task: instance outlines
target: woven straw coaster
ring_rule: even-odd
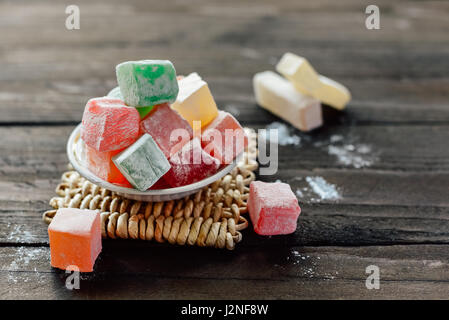
[[[249,185],[255,178],[255,172],[258,167],[256,134],[254,130],[245,128],[249,142],[242,161],[227,175],[196,193],[179,200],[174,200],[162,202],[144,202],[127,199],[92,183],[82,177],[72,168],[62,175],[61,182],[56,189],[57,197],[53,197],[49,203],[54,209],[47,211],[43,214],[43,220],[49,225],[58,208],[68,207],[86,209],[99,209],[101,213],[101,230],[103,238],[118,239],[136,239],[161,242],[167,241],[171,244],[186,245],[192,245],[232,249],[243,239],[240,231],[248,227],[248,220],[241,215],[247,213],[247,201],[249,194]]]

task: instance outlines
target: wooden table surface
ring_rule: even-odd
[[[448,25],[449,3],[445,1],[375,1],[381,11],[381,30],[365,29],[365,8],[371,1],[344,0],[292,1],[217,1],[197,0],[173,1],[76,1],[81,10],[81,30],[68,31],[65,27],[65,2],[40,1],[0,1],[0,298],[88,299],[107,298],[155,299],[172,298],[210,299],[235,298],[314,299],[449,298],[449,40]],[[288,182],[297,193],[302,209],[297,231],[289,236],[259,237],[249,228],[243,232],[243,240],[234,251],[162,245],[139,241],[106,241],[94,274],[82,276],[81,290],[67,290],[64,285],[66,274],[50,268],[47,229],[41,217],[67,164],[65,148],[68,135],[81,118],[85,103],[89,98],[103,95],[116,85],[114,66],[121,61],[148,58],[164,58],[173,60],[179,75],[197,71],[208,82],[220,108],[232,112],[246,127],[263,128],[278,119],[257,106],[253,95],[251,79],[256,72],[273,69],[280,56],[288,51],[307,57],[319,72],[343,83],[351,89],[353,99],[345,112],[337,113],[325,107],[326,125],[310,134],[292,132],[301,138],[300,146],[280,146],[279,171],[275,176],[263,176],[260,180]],[[326,199],[315,193],[307,178],[320,177],[337,189],[340,199]],[[380,290],[368,290],[365,285],[369,264],[380,268]]]

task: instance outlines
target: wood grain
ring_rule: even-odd
[[[407,246],[331,248],[327,247],[309,248],[295,247],[282,249],[258,247],[229,253],[224,251],[173,248],[169,257],[166,248],[150,248],[145,252],[129,249],[119,250],[106,247],[96,265],[95,274],[82,276],[79,290],[70,291],[65,288],[66,273],[49,267],[49,248],[0,248],[0,280],[3,298],[28,298],[38,295],[46,299],[74,298],[79,299],[119,299],[125,291],[129,299],[208,299],[212,297],[222,299],[238,299],[250,296],[254,299],[340,299],[359,298],[372,299],[401,297],[411,299],[422,299],[443,296],[449,285],[447,281],[449,259],[446,246],[413,246],[413,252]],[[368,265],[377,265],[381,272],[380,290],[367,290],[365,286],[366,275],[365,270]],[[21,282],[21,290],[8,290],[17,282]]]
[[[369,31],[364,27],[364,9],[371,1],[342,0],[292,1],[287,0],[229,1],[194,0],[170,2],[135,0],[77,1],[81,11],[81,30],[65,30],[65,4],[47,0],[29,2],[0,2],[0,298],[83,299],[181,299],[227,299],[231,298],[288,299],[395,299],[448,298],[449,190],[449,76],[449,35],[447,31],[448,1],[376,0],[381,10],[381,30]],[[153,57],[173,60],[179,75],[197,71],[208,82],[219,107],[232,113],[246,126],[263,128],[278,119],[257,106],[253,97],[251,78],[257,72],[271,69],[286,50],[307,57],[319,72],[343,83],[351,89],[353,99],[345,112],[336,112],[324,106],[325,127],[308,134],[291,131],[301,139],[300,146],[281,146],[279,150],[279,172],[273,176],[258,176],[263,181],[281,180],[290,184],[298,196],[302,209],[297,231],[293,235],[278,237],[258,237],[250,228],[244,231],[244,240],[234,252],[173,246],[137,241],[104,241],[104,250],[92,275],[83,275],[81,290],[70,291],[64,288],[65,274],[50,267],[47,231],[41,217],[67,164],[65,145],[69,134],[80,120],[85,103],[89,98],[103,95],[116,85],[114,66],[121,61]],[[337,188],[340,199],[320,199],[307,182],[306,177],[321,177]],[[350,155],[359,156],[370,163],[362,168],[343,162],[330,149],[349,150],[351,144],[355,149]],[[373,263],[381,269],[381,290],[367,290],[365,268]],[[358,154],[359,147],[369,148],[368,154]]]

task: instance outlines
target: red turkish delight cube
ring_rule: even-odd
[[[125,148],[135,142],[139,136],[139,128],[140,118],[139,113],[136,108],[126,106],[122,100],[106,97],[101,97],[88,100],[83,115],[82,121],[81,138],[90,147],[100,152],[112,151]]]
[[[193,183],[203,179],[216,173],[221,163],[215,158],[211,156],[202,149],[201,144],[198,138],[194,138],[168,160],[172,168],[164,175],[163,179],[172,187],[177,187]]]
[[[140,124],[141,132],[150,134],[156,142],[161,150],[167,158],[179,151],[183,146],[185,144],[191,140],[193,136],[193,130],[189,124],[178,112],[174,110],[166,103],[155,106],[151,113],[145,117]]]

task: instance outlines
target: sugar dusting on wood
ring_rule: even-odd
[[[340,135],[333,135],[330,139],[331,144],[327,146],[327,150],[329,155],[336,156],[339,163],[347,166],[351,166],[355,168],[360,168],[367,167],[371,166],[376,158],[373,154],[371,146],[364,144],[356,143],[352,144],[352,143],[338,145],[337,143],[344,141],[344,138]]]
[[[358,138],[353,136],[345,137],[336,134],[331,136],[328,141],[319,141],[314,143],[314,146],[323,148],[328,154],[336,157],[338,163],[350,167],[358,169],[372,166],[377,159],[376,151],[375,153],[371,146],[365,143],[359,143]]]
[[[270,140],[269,129],[276,129],[278,132],[278,145],[285,146],[309,146],[309,145],[322,150],[329,155],[334,156],[339,164],[358,169],[372,166],[378,159],[377,153],[369,144],[359,142],[359,137],[351,135],[345,136],[338,134],[331,135],[329,138],[322,140],[317,140],[311,136],[300,132],[291,126],[280,122],[272,122],[264,128],[268,131],[267,132],[264,138],[268,141]]]
[[[299,181],[306,180],[307,185],[300,188],[297,188],[295,192],[297,197],[303,202],[308,202],[306,201],[315,202],[320,202],[324,200],[331,201],[335,201],[341,199],[342,197],[338,187],[335,185],[330,183],[320,176],[308,176],[304,178],[302,177],[296,177],[293,179]]]
[[[287,261],[300,268],[299,271],[303,277],[314,278],[318,278],[326,280],[333,280],[338,273],[336,270],[335,273],[323,272],[320,267],[321,257],[319,256],[302,253],[297,250],[292,249],[286,259]]]
[[[49,259],[49,252],[47,248],[37,248],[19,247],[10,255],[11,261],[8,266],[6,271],[8,272],[8,283],[29,282],[40,282],[42,277],[38,272],[36,268],[37,262],[41,262],[46,259]]]
[[[8,223],[7,227],[12,231],[8,234],[7,239],[8,241],[15,242],[25,242],[30,241],[34,239],[33,235],[28,231],[27,230],[23,230],[24,225],[15,225],[11,228],[11,223]]]
[[[341,198],[341,197],[335,185],[328,183],[324,178],[319,176],[314,176],[316,177],[306,177],[306,180],[314,192],[319,196],[321,200],[336,200]]]
[[[266,140],[270,140],[270,136],[267,132],[271,129],[277,129],[278,133],[278,144],[282,146],[292,145],[295,146],[299,146],[301,142],[301,137],[293,133],[294,129],[291,127],[279,122],[274,122],[265,127],[266,131],[267,129]]]

